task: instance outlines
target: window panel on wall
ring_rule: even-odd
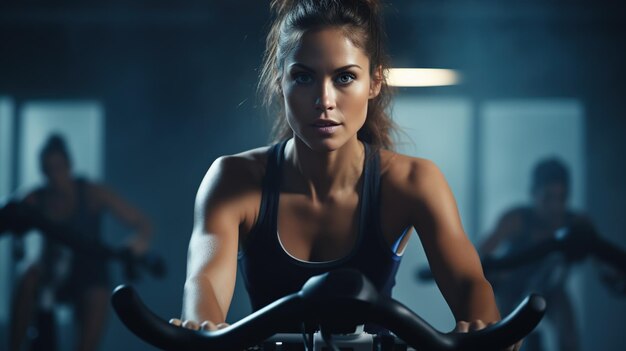
[[[54,133],[58,133],[65,137],[72,160],[74,173],[82,175],[92,179],[99,179],[102,175],[104,117],[102,107],[98,102],[69,101],[67,102],[32,102],[24,104],[21,112],[20,165],[20,186],[31,186],[43,181],[38,162],[39,151],[48,137]]]
[[[72,160],[72,168],[74,174],[92,179],[101,179],[103,170],[104,130],[104,113],[100,103],[93,101],[34,102],[25,103],[20,112],[19,153],[19,176],[18,183],[21,189],[27,191],[43,184],[44,179],[39,166],[39,153],[49,136],[56,133],[64,137]],[[26,249],[27,261],[31,260],[37,256],[41,248],[41,239],[37,236],[29,235],[26,240]]]
[[[400,142],[397,146],[398,152],[412,156],[426,158],[435,162],[443,172],[448,181],[457,201],[465,228],[471,227],[472,215],[471,209],[472,203],[473,168],[472,152],[473,148],[472,105],[468,99],[460,98],[434,98],[397,96],[393,108],[393,117],[401,131]],[[417,283],[415,277],[415,268],[427,266],[426,257],[417,238],[412,238],[404,254],[403,260],[396,280],[397,284],[394,290],[394,297],[419,313],[434,326],[443,330],[450,330],[454,325],[454,320],[445,301],[434,283]]]
[[[7,97],[0,97],[0,205],[2,207],[12,192],[13,166],[14,106],[12,100]],[[11,271],[12,267],[11,262],[11,237],[8,235],[0,236],[0,288],[0,307],[0,325],[4,326],[8,319],[12,282],[10,281],[12,276]]]

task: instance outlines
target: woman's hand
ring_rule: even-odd
[[[473,331],[481,330],[488,326],[495,324],[496,322],[485,323],[480,320],[475,320],[471,322],[462,321],[458,321],[454,330],[454,332],[461,333],[465,333]],[[516,344],[509,347],[504,350],[506,351],[517,351],[521,348],[522,340],[519,340]]]
[[[170,324],[181,327],[193,330],[213,331],[214,330],[222,329],[230,325],[227,323],[220,323],[216,324],[212,322],[207,320],[201,323],[196,322],[191,320],[185,320],[183,321],[179,319],[174,318],[169,321]]]

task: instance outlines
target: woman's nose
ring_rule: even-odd
[[[315,108],[320,111],[333,110],[335,107],[335,101],[334,92],[331,85],[330,88],[327,83],[324,83],[318,96],[315,101]]]

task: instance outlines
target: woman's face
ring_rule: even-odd
[[[309,31],[303,35],[298,45],[285,59],[282,77],[280,84],[283,96],[287,120],[295,135],[313,150],[324,151],[331,151],[339,148],[352,138],[356,138],[356,134],[366,120],[368,100],[377,96],[380,90],[380,81],[371,79],[369,68],[369,59],[363,50],[355,46],[343,33],[339,28],[332,27]]]

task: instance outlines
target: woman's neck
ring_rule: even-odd
[[[299,139],[294,137],[287,145],[286,156],[286,162],[289,166],[289,183],[305,191],[314,200],[322,201],[339,193],[355,189],[363,171],[365,152],[364,145],[355,137],[338,149],[330,152],[321,152],[312,150]]]

